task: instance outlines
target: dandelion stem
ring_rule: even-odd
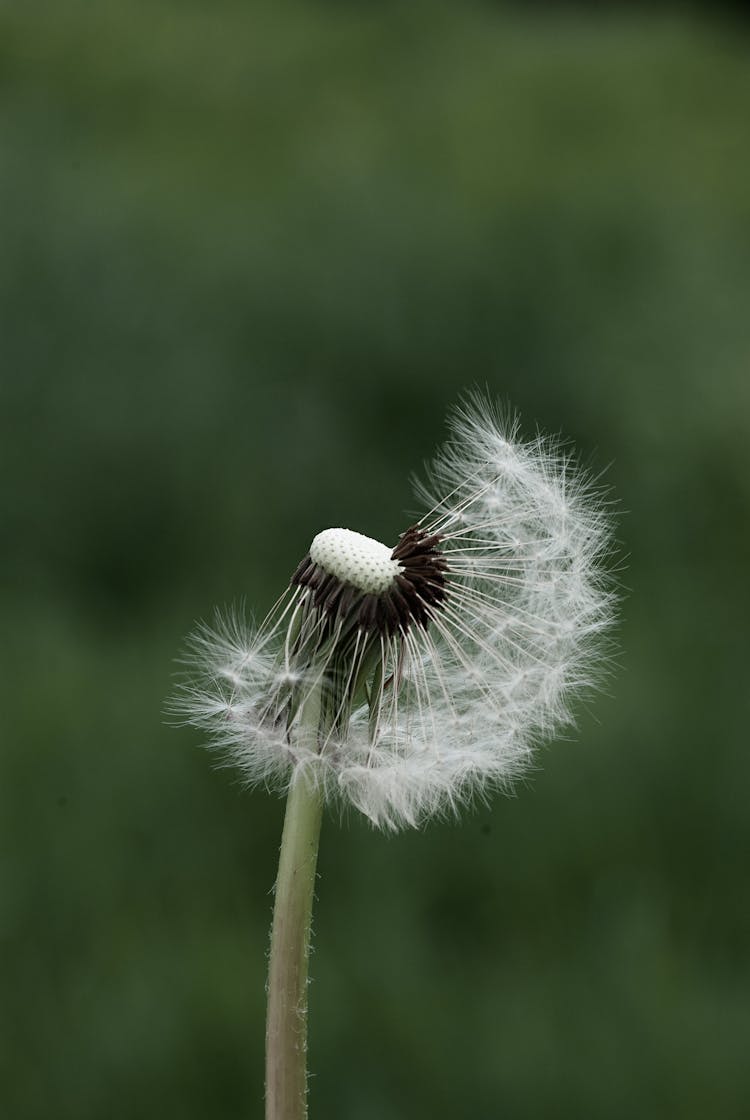
[[[288,796],[276,884],[269,967],[266,1042],[266,1120],[304,1120],[307,1116],[306,1088],[307,1016],[307,988],[312,908],[323,803],[321,792],[299,771],[293,779]]]

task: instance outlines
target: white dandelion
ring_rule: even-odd
[[[191,645],[195,677],[183,688],[177,707],[183,719],[207,731],[210,741],[238,765],[248,783],[275,785],[289,792],[276,886],[269,966],[266,1047],[266,1120],[303,1120],[306,1115],[307,972],[317,849],[323,806],[327,801],[356,807],[376,826],[392,830],[414,825],[495,788],[507,788],[528,768],[534,746],[571,723],[571,698],[596,682],[607,651],[602,641],[612,617],[614,601],[605,563],[610,541],[610,519],[598,492],[559,445],[541,435],[526,444],[518,438],[518,425],[483,396],[473,396],[452,415],[452,436],[439,452],[419,493],[427,511],[390,547],[349,528],[328,528],[316,535],[279,600],[261,625],[251,630],[236,620],[199,631]]]
[[[610,519],[589,482],[555,442],[540,436],[527,444],[518,440],[518,424],[483,397],[472,397],[452,418],[452,439],[440,450],[420,491],[429,511],[403,532],[394,548],[347,528],[329,528],[316,535],[288,587],[261,626],[249,631],[236,621],[203,630],[193,639],[193,657],[201,673],[182,693],[181,711],[239,766],[248,784],[270,783],[286,789],[295,772],[302,772],[331,799],[353,805],[376,825],[392,829],[417,825],[428,817],[497,787],[506,788],[528,768],[534,746],[571,722],[570,698],[597,680],[604,655],[600,638],[610,623],[613,602],[602,564],[610,543]]]

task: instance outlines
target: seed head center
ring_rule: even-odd
[[[392,549],[372,538],[354,531],[342,528],[330,528],[316,535],[310,547],[310,559],[327,573],[367,594],[383,594],[392,586],[395,578],[402,570],[402,564],[392,558]]]

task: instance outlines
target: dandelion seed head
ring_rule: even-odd
[[[409,827],[511,785],[526,772],[538,744],[572,725],[572,699],[595,685],[606,662],[606,636],[616,604],[605,562],[610,545],[610,519],[595,488],[556,443],[540,435],[528,442],[520,440],[518,423],[484,397],[472,397],[453,416],[450,436],[417,490],[429,512],[403,532],[393,548],[353,530],[335,527],[318,533],[292,575],[288,589],[261,626],[246,626],[233,616],[195,634],[190,655],[192,672],[174,706],[182,718],[208,733],[211,743],[239,768],[248,784],[264,783],[286,788],[295,772],[304,772],[334,802],[355,807],[380,828]]]

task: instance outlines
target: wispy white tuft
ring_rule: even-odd
[[[439,535],[438,555],[446,562],[444,599],[427,609],[428,625],[399,625],[395,633],[366,631],[351,612],[361,591],[349,589],[350,613],[332,623],[306,586],[292,585],[260,627],[246,627],[235,619],[198,631],[191,641],[192,677],[176,704],[184,720],[205,730],[211,741],[238,765],[249,785],[264,782],[285,789],[295,769],[304,770],[331,798],[355,806],[377,826],[394,829],[418,824],[435,813],[454,810],[471,797],[509,786],[527,770],[534,746],[570,725],[572,697],[596,683],[606,656],[602,638],[611,623],[614,600],[605,564],[610,542],[610,518],[597,490],[556,441],[540,436],[528,443],[518,439],[518,424],[483,396],[472,397],[452,415],[450,439],[434,459],[427,481],[417,487],[428,511],[418,524],[425,535]]]

